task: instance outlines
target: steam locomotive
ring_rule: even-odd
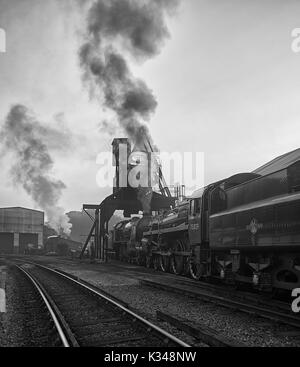
[[[62,236],[52,235],[54,236],[49,236],[45,242],[44,247],[44,251],[46,255],[52,255],[65,256],[69,255],[72,251],[76,252],[81,250],[82,246],[82,243],[74,241],[73,240],[61,237]]]
[[[300,160],[283,169],[263,176],[255,173],[242,173],[214,183],[196,191],[192,196],[180,203],[173,209],[154,215],[145,215],[141,218],[135,217],[118,223],[113,229],[113,245],[118,259],[136,263],[174,274],[188,274],[195,279],[207,279],[216,278],[223,282],[230,284],[247,283],[253,287],[263,291],[271,291],[277,289],[291,290],[300,286]]]

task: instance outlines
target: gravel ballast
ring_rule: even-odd
[[[200,323],[217,331],[221,336],[255,347],[300,347],[300,340],[295,337],[280,335],[280,333],[290,329],[284,325],[280,326],[267,320],[227,309],[222,307],[169,292],[151,288],[140,284],[139,280],[134,278],[130,272],[134,267],[120,265],[119,270],[112,274],[110,265],[100,264],[90,266],[92,270],[88,270],[89,264],[62,264],[56,263],[55,267],[70,273],[79,277],[102,289],[125,302],[133,309],[146,318],[154,322],[189,343],[195,343],[194,339],[179,331],[167,323],[156,320],[156,311],[160,311],[193,321]],[[128,268],[130,275],[127,274],[126,268]],[[158,274],[155,274],[156,281]]]

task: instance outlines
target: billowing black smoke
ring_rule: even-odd
[[[34,201],[38,207],[44,210],[48,219],[49,223],[55,230],[69,234],[71,225],[68,221],[68,217],[64,214],[64,210],[60,207],[57,204],[63,190],[66,186],[62,181],[56,180],[50,176],[53,165],[53,162],[49,152],[47,139],[53,140],[53,136],[58,141],[62,143],[67,138],[60,131],[41,125],[26,107],[22,105],[14,105],[10,110],[7,116],[3,127],[1,131],[0,138],[4,148],[4,152],[12,154],[13,159],[10,172],[14,183],[17,185],[21,185]]]
[[[86,39],[80,50],[80,62],[84,72],[84,81],[88,84],[91,94],[95,96],[102,95],[104,102],[104,106],[115,112],[118,122],[135,144],[140,145],[146,137],[150,138],[147,126],[145,125],[156,108],[157,102],[152,92],[143,80],[135,77],[130,70],[127,59],[145,60],[158,54],[165,40],[169,35],[165,20],[165,16],[176,8],[178,0],[98,0],[93,3],[88,13]]]
[[[146,141],[152,141],[146,124],[157,107],[157,102],[152,92],[144,81],[134,76],[130,69],[128,60],[132,59],[143,61],[158,54],[169,33],[166,24],[166,15],[171,13],[177,6],[179,0],[95,0],[88,13],[85,41],[81,47],[79,53],[81,66],[83,70],[83,77],[93,97],[101,97],[106,108],[114,111],[119,124],[134,144],[137,149],[143,149]],[[143,206],[143,210],[147,212],[150,210],[150,204],[153,192],[144,188],[139,190],[138,197]]]

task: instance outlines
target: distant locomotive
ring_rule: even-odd
[[[65,256],[69,255],[72,251],[76,252],[81,250],[82,244],[83,243],[78,242],[58,236],[49,236],[46,241],[44,246],[45,252],[47,255],[55,254],[59,256]]]
[[[197,191],[189,198],[171,210],[155,216],[136,217],[122,222],[116,225],[113,232],[113,245],[119,259],[136,262],[160,270],[177,274],[189,274],[196,279],[217,278],[231,284],[249,283],[259,290],[270,291],[277,288],[290,290],[300,286],[300,160],[286,168],[264,176],[253,173],[242,173],[209,185]]]

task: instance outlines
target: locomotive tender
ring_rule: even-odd
[[[300,159],[284,169],[262,176],[255,173],[242,173],[209,185],[196,191],[193,195],[177,205],[174,209],[153,216],[145,215],[141,218],[136,217],[123,221],[115,226],[113,233],[113,245],[119,259],[133,262],[167,272],[178,274],[189,274],[196,279],[216,278],[230,284],[248,283],[263,291],[271,291],[275,289],[284,289],[289,290],[300,287]]]

